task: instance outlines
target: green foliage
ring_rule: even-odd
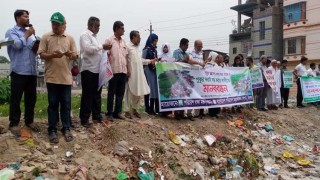
[[[0,63],[6,63],[6,64],[11,62],[4,56],[0,56]]]
[[[42,119],[47,119],[47,115],[48,99],[47,94],[43,93],[38,93],[37,95],[37,99],[34,111],[35,113],[35,118]],[[71,105],[72,113],[75,115],[73,116],[78,116],[80,109],[80,105],[81,97],[79,96],[72,96],[71,99]],[[3,117],[7,117],[9,114],[9,103],[4,103],[6,104],[0,104],[0,116]],[[23,98],[20,105],[21,109],[22,114],[24,111],[24,100]]]
[[[10,98],[10,80],[7,78],[0,78],[0,104],[8,103]]]

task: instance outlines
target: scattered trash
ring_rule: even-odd
[[[313,152],[316,153],[320,152],[319,151],[318,146],[315,144],[313,148]]]
[[[313,151],[312,150],[312,149],[310,146],[306,145],[302,145],[303,149],[309,152]]]
[[[118,172],[116,176],[117,180],[125,180],[129,178],[130,177],[126,174],[121,172],[119,174]]]
[[[0,171],[0,180],[5,180],[14,179],[14,174],[15,174],[14,170],[6,168],[1,170]]]
[[[15,170],[19,170],[21,166],[21,165],[18,161],[17,163],[9,164],[7,164],[7,168]]]
[[[154,173],[152,172],[147,172],[149,173],[145,172],[145,170],[141,167],[140,166],[138,170],[139,170],[137,174],[140,179],[141,180],[154,180]]]
[[[21,128],[20,133],[21,133],[21,137],[26,138],[32,138],[33,137],[32,133],[28,130],[24,128]]]
[[[180,145],[181,142],[179,140],[176,136],[173,131],[168,131],[169,138],[174,144],[179,145]]]
[[[152,150],[148,151],[148,154],[149,158],[152,158],[152,151],[150,151]]]
[[[237,171],[240,173],[242,173],[243,169],[243,167],[242,167],[238,165],[237,165],[235,169]]]
[[[229,158],[228,157],[228,162],[233,166],[237,164],[238,160],[239,159]]]
[[[203,180],[205,179],[205,171],[203,167],[201,166],[199,162],[197,162],[194,164],[195,170],[195,171],[201,178]]]
[[[201,149],[203,149],[205,146],[205,144],[204,144],[202,139],[200,138],[196,138],[195,140],[195,144]]]
[[[294,141],[294,138],[292,136],[284,135],[282,138],[287,141],[292,142],[290,141]]]
[[[28,146],[32,148],[36,146],[35,145],[33,139],[30,138],[24,141],[24,143]]]
[[[165,177],[164,176],[160,168],[157,168],[156,171],[160,177],[160,180],[164,180]]]
[[[311,164],[311,161],[303,159],[299,160],[298,159],[297,163],[302,166],[307,166]]]
[[[264,126],[264,129],[268,132],[273,131],[274,130],[272,126],[273,125],[267,124]]]
[[[216,143],[216,138],[211,134],[206,134],[208,135],[204,135],[204,138],[210,147],[215,141]]]
[[[72,156],[73,156],[73,152],[69,151],[66,152],[66,157],[68,157],[68,158]]]
[[[46,179],[42,176],[38,176],[34,179],[37,180],[44,180]]]
[[[272,174],[277,174],[277,171],[274,167],[270,166],[264,166],[264,170],[271,173]]]
[[[243,120],[239,119],[237,120],[236,120],[234,124],[235,124],[235,126],[239,127],[244,125],[244,124]]]
[[[81,165],[79,166],[69,174],[72,174],[70,175],[71,179],[83,180],[87,180],[88,178],[88,170],[85,166]]]
[[[290,152],[286,151],[283,153],[283,157],[288,158],[293,158],[294,157]]]
[[[125,141],[121,141],[117,143],[114,148],[114,154],[121,156],[124,156],[131,155],[130,151],[129,153],[129,148],[131,147],[129,147],[127,142]]]

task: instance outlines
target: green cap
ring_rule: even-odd
[[[60,24],[63,24],[64,23],[64,19],[65,19],[63,15],[59,12],[55,12],[51,17],[51,22],[56,22]]]

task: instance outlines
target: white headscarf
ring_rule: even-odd
[[[169,43],[165,43],[162,45],[161,52],[161,56],[160,54],[161,60],[165,60],[169,62],[170,60],[170,63],[172,59],[173,61],[173,55],[172,57],[171,49]],[[163,53],[163,49],[166,45],[168,49],[168,52],[167,53]]]
[[[216,52],[212,51],[209,53],[208,59],[211,58],[211,59],[210,63],[214,64],[216,59],[218,55]]]

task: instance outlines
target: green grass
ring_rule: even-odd
[[[48,103],[47,94],[43,93],[38,93],[37,95],[37,99],[34,111],[35,111],[35,118],[40,119],[47,119],[47,111]],[[71,109],[74,117],[78,117],[79,116],[81,97],[81,95],[73,95],[71,98]],[[0,117],[8,117],[9,115],[9,103],[4,103],[6,104],[0,104]],[[101,108],[102,112],[105,112],[106,110],[106,101],[108,101],[104,98],[102,98],[102,104]],[[24,113],[24,102],[23,98],[20,105],[21,109],[21,112]],[[142,106],[137,110],[140,112],[144,112],[144,106]]]
[[[40,119],[47,119],[47,113],[48,101],[47,94],[43,93],[38,93],[37,95],[37,99],[34,111],[35,113],[35,118]],[[78,115],[80,110],[80,106],[81,96],[72,96],[71,99],[71,107],[73,115],[76,116]],[[9,103],[5,103],[0,105],[0,115],[1,117],[5,117],[9,116]],[[21,109],[21,112],[24,113],[24,102],[23,98],[20,105]],[[102,108],[105,107],[105,102],[102,106]]]

